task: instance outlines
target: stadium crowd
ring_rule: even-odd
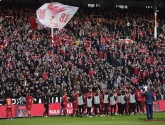
[[[113,90],[126,90],[138,87],[142,89],[149,85],[156,94],[156,99],[159,100],[164,99],[165,93],[165,34],[165,22],[164,17],[158,16],[158,24],[157,28],[158,32],[158,39],[154,39],[154,32],[153,34],[154,25],[153,14],[151,10],[135,11],[131,10],[122,10],[118,9],[114,10],[105,10],[85,8],[80,8],[78,11],[65,28],[59,30],[55,29],[53,42],[51,36],[51,32],[49,28],[45,28],[40,30],[31,30],[29,22],[29,17],[34,17],[35,8],[30,8],[3,5],[0,9],[0,89],[0,97],[2,98],[9,97],[18,98],[22,96],[25,97],[29,92],[33,94],[33,97],[38,98],[44,93],[47,92],[52,96],[62,96],[65,91],[70,97],[77,89],[83,93],[88,93],[88,88],[92,88],[93,92],[97,90],[103,91],[104,89]],[[128,39],[120,40],[124,37]]]

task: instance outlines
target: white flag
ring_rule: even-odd
[[[47,27],[54,28],[58,28],[60,29],[64,27],[70,20],[74,15],[78,9],[78,7],[71,6],[62,4],[57,2],[53,2],[51,3],[46,3],[43,5],[36,11],[37,17],[39,21],[40,22]]]

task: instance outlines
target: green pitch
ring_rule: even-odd
[[[17,118],[13,120],[0,119],[0,125],[165,125],[165,120],[164,122],[160,121],[156,122],[157,121],[152,122],[144,121],[146,122],[139,121],[139,118],[146,118],[146,115],[138,115],[134,116],[113,116],[99,117],[101,116],[96,117],[88,118],[90,117],[83,116],[82,118],[78,117],[73,117],[69,116],[63,117],[65,116],[58,117],[60,116],[50,117],[46,117],[48,118],[42,117],[36,117],[31,119],[29,118]],[[165,113],[154,113],[154,118],[165,118]]]

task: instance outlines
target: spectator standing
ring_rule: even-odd
[[[152,120],[153,118],[153,103],[154,97],[153,92],[151,92],[149,87],[148,87],[146,92],[142,93],[143,96],[145,96],[145,100],[146,106],[147,117],[148,121]]]

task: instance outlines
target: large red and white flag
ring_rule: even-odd
[[[43,5],[36,11],[37,17],[39,21],[40,22],[47,27],[52,28],[58,28],[60,29],[64,27],[70,20],[74,15],[78,9],[78,7],[66,5],[56,2],[51,2],[53,3],[46,3]]]

